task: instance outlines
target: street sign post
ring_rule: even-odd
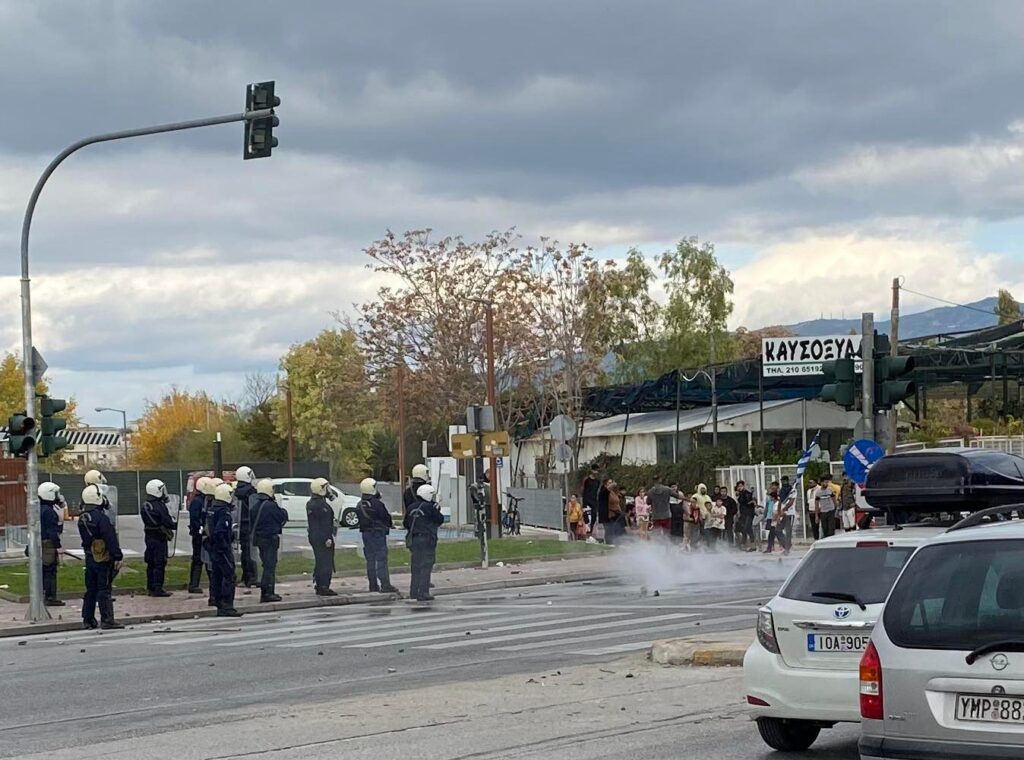
[[[577,432],[577,426],[574,420],[566,415],[559,415],[552,419],[549,425],[549,430],[553,439],[562,443],[575,439]]]
[[[843,458],[844,470],[853,482],[862,486],[866,480],[867,473],[871,466],[885,455],[885,450],[881,445],[870,439],[859,439],[849,446]]]

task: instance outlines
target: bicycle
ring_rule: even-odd
[[[505,511],[502,518],[502,524],[505,531],[506,535],[521,535],[521,522],[519,508],[519,504],[525,498],[516,497],[510,492],[506,492],[506,496],[509,501],[509,506]]]

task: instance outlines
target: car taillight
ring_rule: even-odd
[[[762,608],[759,612],[757,627],[757,638],[760,644],[768,651],[774,654],[779,654],[780,651],[775,632],[773,617],[770,608]]]
[[[860,662],[860,710],[863,719],[883,720],[883,688],[882,666],[874,642],[870,642]]]

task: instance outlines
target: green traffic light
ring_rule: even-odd
[[[12,455],[20,457],[25,456],[34,448],[36,442],[33,433],[36,426],[35,420],[22,412],[18,412],[9,417],[8,428],[8,450]]]
[[[856,380],[855,364],[853,359],[838,359],[823,362],[822,372],[828,382],[823,386],[819,396],[821,400],[834,403],[848,409],[855,407],[856,387]]]
[[[876,393],[876,407],[880,409],[889,409],[902,402],[916,395],[916,384],[906,377],[915,370],[915,358],[911,356],[881,356],[876,359],[875,367]]]
[[[51,398],[44,396],[40,398],[41,421],[40,457],[48,457],[69,445],[67,438],[59,433],[67,428],[67,420],[53,416],[67,409],[67,401],[63,399]]]

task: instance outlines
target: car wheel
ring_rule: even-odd
[[[350,509],[343,512],[341,522],[346,528],[351,529],[358,527],[359,518],[355,509]]]
[[[812,745],[819,735],[821,727],[805,721],[770,718],[759,718],[756,722],[761,736],[765,743],[777,751],[790,752],[798,752],[806,750]]]

